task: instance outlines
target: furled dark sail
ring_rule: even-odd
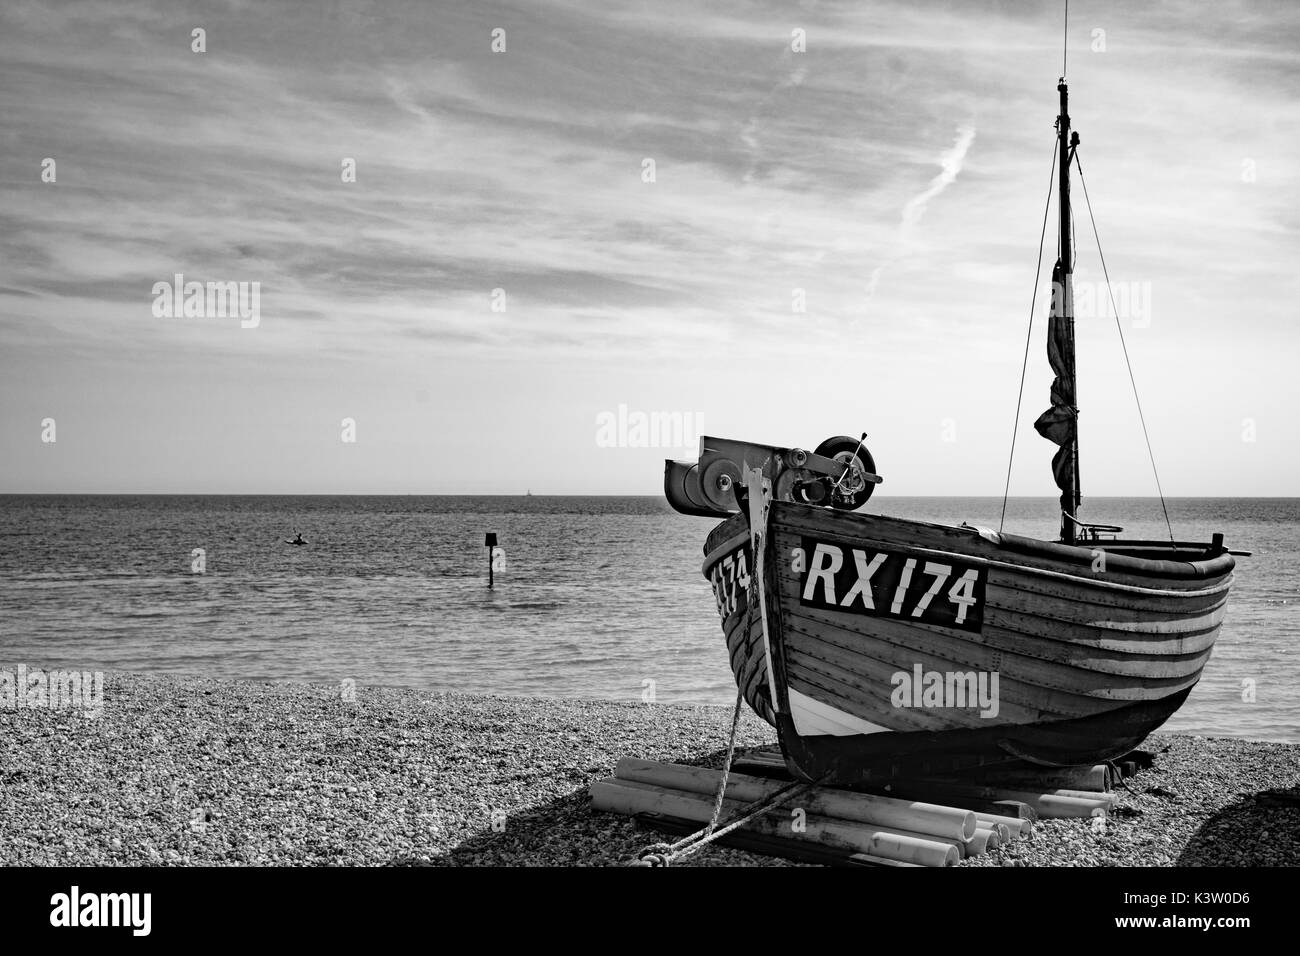
[[[1052,461],[1054,479],[1062,492],[1061,505],[1063,510],[1072,514],[1076,509],[1074,444],[1077,432],[1073,330],[1073,312],[1069,284],[1059,259],[1053,270],[1053,297],[1048,329],[1047,346],[1048,358],[1055,375],[1050,394],[1052,406],[1035,421],[1035,428],[1040,435],[1060,446]]]

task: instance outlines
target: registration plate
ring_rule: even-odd
[[[744,602],[750,582],[750,574],[749,545],[744,545],[716,563],[711,571],[710,579],[718,611],[724,622],[733,614],[747,606]]]
[[[800,605],[852,614],[905,620],[975,632],[981,632],[987,569],[946,557],[917,556],[869,547],[859,548],[802,536],[801,547],[789,556],[793,571],[799,575]]]

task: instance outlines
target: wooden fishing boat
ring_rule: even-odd
[[[739,692],[755,713],[776,727],[789,770],[806,780],[850,785],[909,766],[1025,760],[1050,767],[1098,763],[1130,751],[1180,707],[1203,672],[1222,622],[1235,562],[1218,533],[1207,544],[1164,540],[1123,540],[1120,527],[1080,522],[1069,170],[1077,161],[1078,133],[1071,134],[1065,78],[1061,78],[1057,138],[1059,229],[1047,352],[1055,376],[1051,405],[1034,426],[1058,446],[1052,470],[1061,493],[1061,537],[1054,542],[964,525],[948,526],[860,513],[881,478],[861,439],[833,438],[810,450],[702,437],[698,462],[667,461],[664,493],[682,513],[725,518],[706,539],[703,572],[712,583]]]

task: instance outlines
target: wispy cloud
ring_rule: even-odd
[[[872,272],[867,291],[869,297],[875,294],[880,277],[888,266],[902,258],[906,253],[915,228],[923,215],[929,202],[936,198],[949,186],[956,181],[968,151],[974,141],[976,132],[973,127],[964,126],[958,128],[952,147],[937,158],[942,171],[934,177],[923,191],[907,201],[902,210],[898,239],[895,252],[887,262],[876,267]]]
[[[930,201],[938,196],[950,185],[955,182],[970,147],[974,141],[976,133],[973,127],[959,127],[952,148],[939,156],[940,173],[934,178],[923,192],[914,197],[904,206],[902,214],[902,228],[906,231],[912,229],[918,223]]]

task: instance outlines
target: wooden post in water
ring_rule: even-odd
[[[489,589],[493,589],[494,585],[493,570],[493,553],[498,544],[496,533],[488,532],[485,537],[485,548],[487,549],[489,570]]]

